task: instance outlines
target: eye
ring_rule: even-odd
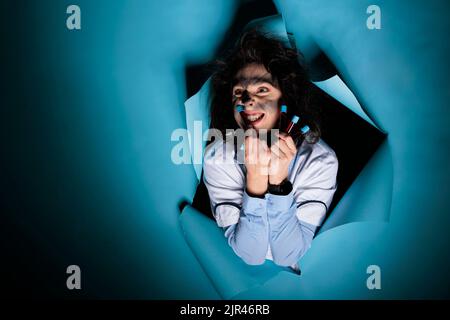
[[[234,96],[239,97],[242,95],[242,89],[235,89],[233,92],[233,94]]]
[[[258,94],[263,93],[268,93],[269,91],[270,90],[266,87],[261,87],[259,88],[258,88],[257,92]]]

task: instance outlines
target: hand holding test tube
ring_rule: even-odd
[[[294,115],[284,131],[286,133],[291,136],[291,132],[295,125],[300,121],[300,117],[296,115]],[[307,134],[310,130],[310,128],[308,125],[304,125],[300,130],[300,131],[303,136]],[[284,115],[286,114],[287,108],[285,105],[282,105],[281,108],[281,114]],[[295,138],[295,134],[293,137]]]

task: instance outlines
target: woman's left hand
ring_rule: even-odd
[[[275,185],[279,185],[282,181],[286,179],[288,175],[289,165],[292,160],[295,156],[297,152],[296,146],[291,136],[290,136],[285,133],[280,133],[277,135],[278,139],[270,148],[271,156],[269,167],[269,183]]]

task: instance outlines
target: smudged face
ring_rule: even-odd
[[[239,126],[244,129],[253,128],[259,131],[259,129],[265,129],[269,130],[275,127],[279,118],[280,113],[279,108],[279,100],[282,94],[272,76],[263,65],[252,63],[239,70],[236,75],[232,92],[233,97],[234,117]],[[236,105],[243,105],[245,108],[242,114],[236,111]]]

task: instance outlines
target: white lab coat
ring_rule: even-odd
[[[292,199],[295,205],[290,214],[295,214],[302,227],[303,239],[307,239],[301,245],[306,246],[301,252],[302,256],[310,246],[313,237],[319,226],[323,223],[337,187],[336,178],[338,167],[338,162],[335,152],[320,138],[316,144],[309,144],[304,140],[297,148],[297,153],[290,165],[288,177],[293,186]],[[232,139],[214,141],[205,149],[203,168],[204,174],[203,178],[209,194],[213,214],[218,226],[225,229],[225,236],[229,237],[232,229],[228,227],[238,223],[242,212],[243,199],[250,199],[245,191],[246,179],[246,169],[244,164],[244,151],[235,146]],[[268,245],[265,259],[273,260],[271,245]]]

